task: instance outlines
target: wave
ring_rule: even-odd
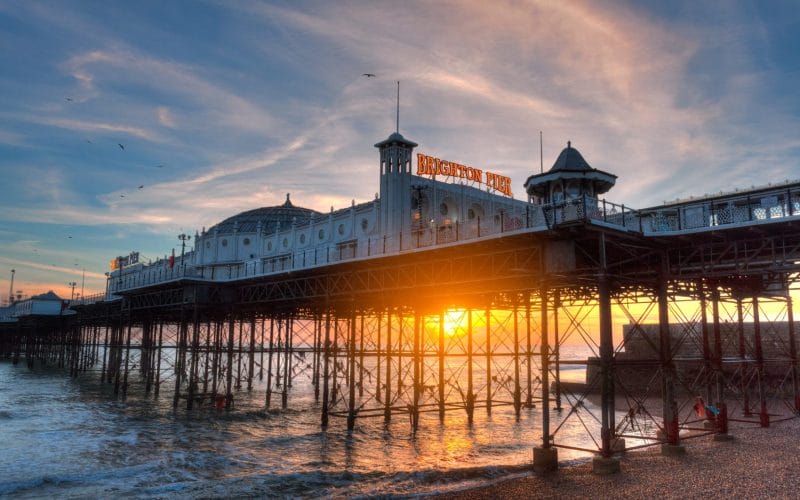
[[[50,487],[56,487],[61,491],[66,488],[81,487],[97,488],[102,483],[111,482],[115,484],[125,484],[125,479],[132,478],[139,478],[158,471],[157,465],[153,463],[109,469],[87,473],[68,473],[60,475],[57,474],[0,482],[0,497],[39,490]]]

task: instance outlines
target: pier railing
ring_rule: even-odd
[[[88,305],[105,300],[106,298],[106,294],[102,292],[94,294],[86,295],[79,298],[69,301],[69,306],[84,305]]]
[[[170,268],[168,259],[162,259],[151,265],[132,268],[112,277],[108,287],[111,292],[130,290],[180,279],[193,279],[217,281],[239,280],[279,273],[307,269],[349,261],[379,257],[454,245],[475,240],[496,238],[519,232],[545,231],[567,224],[592,221],[631,231],[640,231],[640,220],[638,212],[622,205],[589,197],[579,198],[549,205],[519,204],[487,217],[476,216],[473,220],[448,222],[432,221],[413,224],[410,229],[396,234],[351,239],[248,260],[210,265],[195,265],[191,263],[191,254],[175,257]]]
[[[176,257],[171,268],[165,258],[152,265],[139,267],[112,277],[108,285],[111,292],[129,290],[180,279],[193,279],[219,281],[238,280],[335,264],[343,262],[393,255],[452,245],[482,239],[496,238],[520,232],[546,231],[577,223],[590,223],[645,235],[665,234],[714,229],[720,226],[769,222],[783,218],[800,216],[800,182],[759,191],[691,200],[646,210],[638,210],[602,199],[584,196],[548,205],[519,204],[488,217],[476,217],[472,220],[448,222],[434,221],[415,223],[410,229],[396,234],[357,238],[241,261],[208,265],[193,265],[191,253],[182,258]]]
[[[688,199],[672,204],[641,211],[643,234],[686,232],[694,232],[739,224],[749,225],[773,222],[778,219],[800,216],[800,183],[795,182],[790,184],[763,187],[753,191]]]

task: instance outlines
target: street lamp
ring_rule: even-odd
[[[71,296],[70,300],[71,302],[74,298],[74,291],[77,284],[75,281],[71,281],[73,282],[69,282],[68,285],[69,286],[71,287]]]
[[[187,235],[187,234],[182,233],[178,235],[178,239],[181,240],[182,244],[181,249],[181,266],[183,270],[185,270],[185,266],[184,257],[186,242],[190,240],[191,239],[191,235]]]

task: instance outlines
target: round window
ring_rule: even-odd
[[[211,244],[210,246],[210,241],[206,241],[206,248],[210,248]]]
[[[345,233],[345,229],[344,224],[339,224],[338,228],[337,230],[340,235],[342,235]]]
[[[318,237],[320,240],[324,239],[325,235],[323,228],[318,231]]]
[[[469,220],[474,220],[476,215],[475,212],[471,207],[468,211],[467,215]]]
[[[305,244],[306,239],[305,234],[301,234],[299,240],[301,244]]]
[[[225,247],[226,247],[228,243],[226,238],[221,241],[222,246]]]
[[[272,251],[272,248],[273,246],[271,241],[267,243],[267,249],[268,251]]]
[[[284,238],[282,244],[284,248],[288,248],[288,245],[289,243],[287,238]]]
[[[443,215],[443,216],[448,214],[448,207],[446,203],[441,203],[440,207],[439,208],[441,215]]]
[[[364,218],[364,219],[361,220],[361,225],[362,231],[366,232],[369,226],[369,224],[368,220]]]
[[[251,242],[249,238],[244,238],[243,240],[243,244],[246,246],[250,244]]]

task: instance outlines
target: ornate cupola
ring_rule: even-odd
[[[404,138],[397,130],[385,140],[374,145],[380,152],[380,191],[381,229],[384,234],[393,234],[401,232],[407,232],[409,223],[402,215],[411,213],[411,200],[410,195],[412,171],[412,153],[417,144]]]
[[[585,195],[594,198],[610,190],[615,185],[616,175],[592,168],[584,159],[578,150],[572,147],[569,141],[566,148],[562,150],[555,163],[548,172],[530,176],[524,184],[530,203],[545,204],[556,203],[581,197]]]

